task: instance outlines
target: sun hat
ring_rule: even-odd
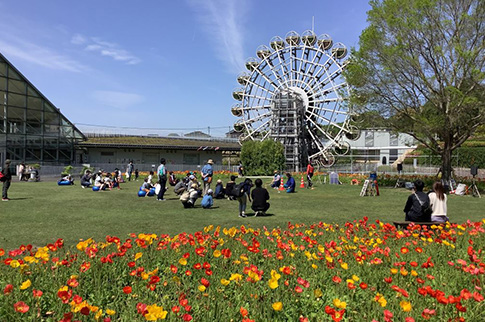
[[[208,189],[207,193],[210,194],[214,193],[213,192],[213,190],[212,189]]]
[[[190,179],[192,180],[196,178],[195,177],[194,175],[190,175],[189,178]]]
[[[210,159],[206,162],[209,164],[214,164],[213,160],[211,159]]]

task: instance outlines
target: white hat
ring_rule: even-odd
[[[214,193],[213,192],[213,190],[212,189],[208,189],[207,193],[210,194]]]
[[[210,159],[206,162],[209,164],[214,164],[213,160],[211,159]]]

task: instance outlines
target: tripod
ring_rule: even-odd
[[[477,188],[475,180],[475,176],[474,174],[472,184],[470,188],[472,191],[472,193],[473,197],[477,197],[477,195],[480,199],[481,197],[481,196],[479,192],[478,187]]]
[[[395,188],[405,187],[404,186],[404,181],[402,181],[401,176],[401,174],[399,174],[399,176],[394,187]]]

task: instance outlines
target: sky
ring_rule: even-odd
[[[258,45],[268,45],[273,36],[284,36],[290,31],[301,33],[312,28],[312,19],[316,35],[327,33],[337,42],[342,42],[348,47],[358,47],[359,36],[366,26],[367,12],[370,8],[366,0],[302,0],[298,1],[280,0],[159,0],[129,1],[125,0],[79,1],[51,0],[47,1],[29,0],[18,1],[0,0],[0,52],[73,123],[83,131],[127,133],[128,128],[138,128],[145,134],[165,131],[182,134],[192,130],[209,131],[212,136],[223,136],[237,119],[231,114],[230,107],[237,102],[232,98],[232,90],[238,87],[237,75],[245,70],[244,64],[247,58],[255,56]]]

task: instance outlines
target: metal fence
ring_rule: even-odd
[[[338,158],[335,164],[329,168],[319,168],[315,170],[327,172],[332,171],[340,173],[358,173],[367,174],[374,171],[380,174],[384,173],[393,175],[398,173],[396,168],[388,164],[386,165],[379,164],[379,156],[368,156],[364,159],[360,156],[343,156]],[[439,167],[433,163],[430,156],[416,156],[408,159],[403,165],[403,174],[418,174],[435,176],[438,173]],[[86,166],[92,167],[96,170],[112,171],[116,168],[120,169],[124,174],[128,165],[119,163],[92,163]],[[66,166],[47,165],[42,165],[40,171],[41,176],[60,176]],[[203,165],[171,164],[166,165],[168,171],[200,171]],[[214,171],[223,171],[237,172],[239,166],[235,165],[227,165],[215,164],[213,167]],[[460,177],[470,177],[470,168],[461,168],[454,166],[454,175]],[[158,164],[134,164],[139,171],[156,171]],[[83,165],[73,165],[72,174],[76,175],[80,174],[84,167]],[[479,169],[478,178],[485,178],[485,169]],[[457,164],[457,160],[453,159],[452,165]]]

